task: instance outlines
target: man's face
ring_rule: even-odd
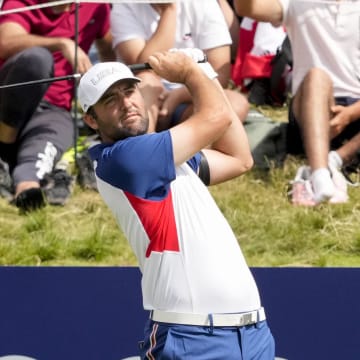
[[[113,142],[124,139],[131,136],[135,136],[144,134],[148,131],[149,123],[149,119],[145,107],[144,101],[135,81],[131,80],[121,80],[110,87],[93,107],[96,113],[95,126],[91,126],[99,132],[101,137],[104,142]]]

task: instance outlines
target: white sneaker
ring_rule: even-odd
[[[335,186],[331,177],[331,174],[328,168],[319,168],[312,171],[311,174],[310,179],[314,193],[314,198],[316,203],[321,203],[329,201],[332,196],[334,195],[335,191]]]
[[[306,206],[311,207],[317,205],[314,199],[314,195],[312,187],[310,180],[310,166],[301,166],[297,171],[295,178],[290,183],[292,187],[289,193],[290,200],[293,205]]]
[[[347,181],[341,171],[331,164],[329,164],[329,169],[335,186],[335,190],[334,195],[330,198],[329,202],[334,204],[345,203],[348,201],[349,197],[348,198],[347,187]]]

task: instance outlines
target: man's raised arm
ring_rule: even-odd
[[[245,16],[253,19],[258,21],[269,22],[276,26],[280,25],[282,21],[282,7],[279,0],[233,0],[233,3],[235,11],[239,16]]]
[[[210,184],[221,182],[239,175],[251,168],[253,162],[246,134],[240,121],[234,112],[210,64],[197,64],[186,55],[169,52],[155,54],[149,58],[150,64],[157,74],[173,82],[183,83],[188,89],[193,99],[194,111],[190,118],[178,125],[170,129],[172,139],[174,160],[177,165],[186,161],[196,153],[208,147],[213,150],[205,150],[210,170]],[[208,70],[204,72],[201,68],[202,65],[208,65]]]

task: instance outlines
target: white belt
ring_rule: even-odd
[[[257,323],[266,319],[264,308],[262,307],[259,309],[254,311],[243,313],[212,314],[201,314],[183,313],[167,312],[156,310],[150,311],[150,319],[157,322],[190,325],[204,326],[225,327],[239,327]]]

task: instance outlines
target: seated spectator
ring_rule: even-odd
[[[289,151],[296,153],[304,152],[308,163],[300,167],[293,183],[291,202],[298,205],[313,206],[324,202],[335,203],[348,202],[347,183],[340,169],[355,158],[360,147],[360,123],[359,48],[359,36],[358,21],[360,13],[360,2],[336,1],[305,2],[300,0],[271,0],[264,2],[252,0],[233,0],[237,14],[261,21],[267,21],[276,26],[283,24],[286,29],[291,43],[294,60],[292,75],[292,92],[293,96],[289,109],[289,131],[288,135]]]
[[[273,63],[286,37],[286,33],[283,27],[274,27],[270,22],[259,22],[245,16],[241,22],[239,34],[239,46],[237,50],[237,55],[232,70],[232,78],[236,85],[240,86],[243,91],[248,93],[248,98],[249,102],[255,105],[283,105],[286,99],[290,74],[290,66],[283,65],[282,72],[278,74],[279,80],[276,87],[272,87],[271,80],[274,75],[273,69],[274,69]]]
[[[235,59],[237,55],[237,51],[239,43],[239,35],[240,21],[241,21],[234,11],[231,0],[218,0],[218,2],[223,13],[225,18],[226,23],[228,27],[231,37],[232,41],[231,48],[231,63],[234,63]]]
[[[111,16],[111,27],[113,38],[113,43],[118,59],[127,64],[141,63],[146,62],[148,58],[154,51],[167,50],[173,48],[201,48],[207,55],[209,61],[219,76],[219,81],[225,89],[227,96],[237,115],[243,122],[248,110],[248,103],[245,97],[237,91],[227,89],[230,80],[231,68],[230,48],[231,44],[231,37],[223,14],[217,0],[207,1],[205,7],[203,2],[184,0],[176,2],[163,4],[157,3],[118,3],[113,5]],[[157,123],[152,125],[159,131],[187,118],[192,113],[191,98],[189,93],[185,87],[170,83],[160,79],[152,72],[148,71],[136,74],[142,79],[141,89],[150,110]]]
[[[1,160],[0,179],[8,179],[6,172],[7,168],[11,176],[13,201],[22,211],[29,211],[43,206],[47,203],[64,205],[70,193],[71,178],[64,169],[54,169],[62,154],[74,144],[74,126],[70,111],[74,94],[74,72],[85,73],[92,65],[87,53],[95,40],[103,60],[113,60],[109,19],[110,9],[109,4],[90,4],[82,3],[79,7],[79,16],[78,29],[75,28],[76,4],[59,5],[5,14],[0,17],[0,82],[3,87],[0,91],[0,156]],[[10,10],[39,4],[33,0],[5,0],[1,10]],[[5,85],[22,83],[30,81],[31,85],[10,87]],[[61,76],[68,77],[65,81],[52,81]],[[47,79],[54,79],[49,82],[38,82]],[[74,43],[77,30],[78,43]]]

